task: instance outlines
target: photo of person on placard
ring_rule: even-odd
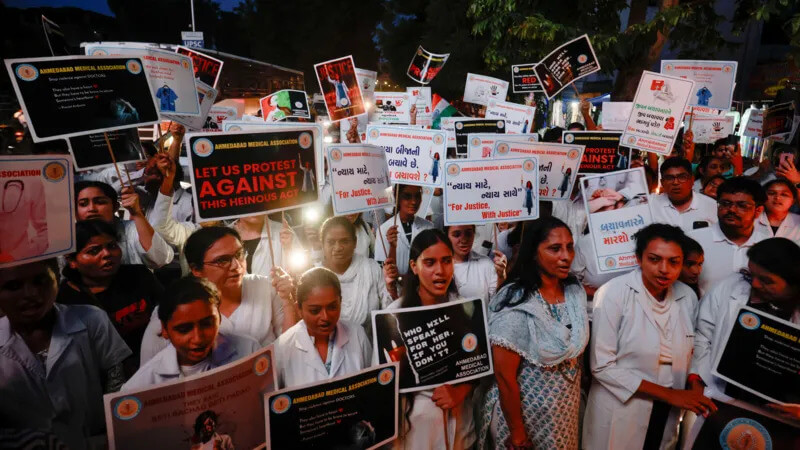
[[[25,179],[7,179],[0,184],[0,232],[3,236],[0,248],[0,262],[8,262],[21,260],[43,254],[49,247],[46,200],[43,183],[39,177],[25,177]]]
[[[332,70],[328,67],[324,68],[326,73],[327,81],[334,86],[336,97],[336,105],[339,107],[349,107],[351,104],[346,83],[342,81],[340,76],[337,71]]]
[[[572,168],[566,168],[562,165],[561,171],[564,176],[560,185],[558,189],[560,192],[560,196],[563,197],[569,188],[570,181],[572,176]]]
[[[211,410],[206,410],[199,415],[195,420],[194,427],[194,433],[191,439],[191,450],[234,450],[235,448],[230,435],[217,433],[217,428],[219,419],[217,414]]]
[[[588,203],[590,213],[613,210],[648,203],[648,198],[646,185],[639,172],[624,172],[622,173],[614,173],[601,177],[582,180]]]
[[[432,164],[431,169],[429,173],[432,177],[433,183],[436,183],[439,175],[440,156],[438,152],[432,154],[429,150],[429,154],[432,158]]]
[[[521,184],[525,192],[525,196],[523,206],[527,211],[528,215],[532,215],[532,210],[534,206],[533,201],[533,184],[530,180],[523,184],[523,180],[521,178]]]
[[[313,169],[308,161],[304,165],[301,158],[298,153],[298,159],[299,167],[303,172],[303,179],[301,187],[301,192],[312,192],[316,190],[316,180],[314,172],[314,167]]]

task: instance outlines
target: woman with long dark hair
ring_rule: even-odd
[[[481,448],[510,448],[517,449],[540,448],[578,449],[581,357],[588,341],[589,333],[585,291],[570,271],[574,250],[573,240],[567,225],[559,219],[547,217],[526,224],[518,256],[507,281],[492,299],[489,308],[489,338],[492,348],[496,382],[489,389],[482,409]]]

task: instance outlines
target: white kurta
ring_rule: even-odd
[[[785,219],[781,223],[777,231],[778,232],[773,232],[765,212],[762,212],[762,214],[756,221],[755,227],[763,234],[769,237],[782,237],[791,240],[800,246],[800,215],[792,213],[789,213]]]
[[[364,225],[355,224],[357,241],[354,254],[369,258],[374,253],[373,249],[375,244],[375,239],[372,233],[367,230]],[[368,228],[370,226],[365,224]]]
[[[382,269],[378,263],[371,259],[358,255],[354,255],[350,265],[343,275],[337,274],[342,292],[342,303],[340,319],[363,326],[366,330],[371,330],[371,311],[383,308],[392,302],[391,297],[387,291]]]
[[[333,353],[329,355],[331,362],[330,374],[325,367],[325,363],[316,349],[308,332],[305,322],[301,320],[279,337],[275,343],[275,367],[278,372],[278,383],[280,388],[293,387],[307,384],[355,373],[370,366],[372,354],[371,346],[368,338],[362,327],[339,319],[336,328],[336,334],[333,347]]]
[[[220,326],[220,332],[248,336],[256,340],[262,347],[270,344],[281,334],[284,317],[283,303],[267,277],[252,275],[245,275],[242,285],[242,299],[240,304],[229,317],[222,316]],[[143,365],[169,344],[168,340],[160,336],[162,326],[158,316],[158,306],[153,312],[149,323],[143,337],[139,364]]]
[[[396,254],[396,264],[400,275],[404,275],[408,272],[411,242],[407,239],[402,226],[398,217],[397,226],[397,232],[398,236]],[[412,234],[411,241],[423,230],[434,228],[433,222],[415,216],[412,225]],[[383,223],[380,227],[380,232],[386,245],[386,251],[389,252],[389,242],[386,235],[390,227],[394,226],[394,215]],[[375,260],[379,262],[385,261],[387,257],[382,245],[376,245],[375,250]]]
[[[643,379],[658,384],[661,367],[659,360],[661,339],[653,310],[644,287],[641,270],[639,269],[607,282],[595,293],[590,359],[591,370],[594,376],[587,403],[583,426],[583,449],[642,449],[653,404],[652,400],[634,395]],[[691,288],[679,281],[670,288],[665,301],[675,302],[669,311],[672,327],[672,382],[668,387],[683,388],[691,356],[694,333],[694,321],[697,309],[697,298]],[[673,408],[668,419],[661,446],[675,439],[680,411]]]
[[[115,220],[114,224],[119,239],[118,243],[122,251],[122,264],[143,264],[152,270],[159,268],[171,262],[174,256],[174,252],[170,246],[156,230],[153,236],[150,250],[145,251],[140,242],[138,233],[134,221],[127,221]]]
[[[498,279],[493,260],[487,257],[471,252],[465,262],[457,263],[454,264],[454,280],[459,294],[462,298],[471,299],[479,298],[483,300],[484,307],[484,311],[487,310],[490,298],[496,293]]]

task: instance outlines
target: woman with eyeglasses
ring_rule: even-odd
[[[252,337],[263,346],[269,345],[282,333],[297,322],[296,310],[294,304],[294,284],[291,277],[281,267],[272,267],[270,278],[246,273],[246,257],[238,231],[219,225],[196,230],[187,240],[183,250],[193,276],[206,279],[215,285],[220,293],[219,313],[221,318],[220,331]],[[162,336],[162,324],[154,311],[142,344],[141,359],[143,364],[168,344]]]
[[[756,227],[765,235],[771,237],[784,237],[800,245],[800,215],[789,212],[790,208],[798,202],[798,190],[791,182],[783,178],[778,178],[767,183],[764,187],[767,199],[764,206],[764,211],[756,221]]]
[[[139,352],[150,317],[163,290],[162,286],[146,266],[122,264],[122,254],[114,227],[99,219],[77,222],[76,227],[76,252],[66,256],[66,266],[63,270],[64,279],[60,286],[57,302],[66,305],[87,304],[99,307],[106,312],[117,330],[126,343],[134,352],[134,357],[125,362],[126,373],[131,376],[139,366]]]
[[[479,254],[472,250],[475,238],[476,229],[475,225],[446,226],[444,230],[454,248],[454,279],[459,295],[468,299],[481,298],[484,302],[484,308],[488,307],[490,298],[494,295],[500,285],[505,281],[506,275],[507,260],[505,255],[497,250],[493,250],[493,259]]]
[[[422,187],[400,184],[395,186],[398,202],[395,215],[386,220],[380,227],[380,232],[383,243],[375,246],[375,260],[384,263],[384,268],[402,277],[408,272],[409,262],[409,254],[411,243],[418,234],[424,230],[434,228],[433,223],[417,216],[422,200]],[[393,245],[396,249],[396,256],[393,261],[386,253],[391,253],[390,249]]]
[[[0,244],[0,262],[19,261],[45,253],[49,244],[47,222],[47,214],[43,182],[41,177],[25,177],[12,179],[0,178],[0,234],[3,238]],[[29,226],[36,232],[33,236],[29,235]]]

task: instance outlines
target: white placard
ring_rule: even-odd
[[[410,116],[409,112],[411,103],[410,97],[407,92],[374,92],[374,103],[370,117],[370,121],[379,122],[385,124],[410,124]]]
[[[342,215],[378,209],[391,203],[392,199],[388,190],[391,186],[384,150],[378,146],[358,144],[335,144],[326,149],[328,160],[334,210],[335,215]]]
[[[600,125],[602,125],[603,130],[611,131],[616,130],[624,130],[632,111],[632,102],[610,102],[602,102],[602,113]]]
[[[494,133],[474,133],[468,135],[468,148],[467,159],[491,159],[494,154],[494,149],[495,143],[499,140],[510,142],[538,142],[539,138],[539,134],[522,134],[510,135]]]
[[[749,137],[761,137],[762,133],[763,117],[763,110],[752,108],[748,110],[748,115],[742,134]]]
[[[506,98],[509,82],[495,78],[476,74],[468,73],[467,75],[463,100],[467,102],[483,105],[487,105],[490,99],[504,101]]]
[[[526,134],[531,132],[533,126],[535,111],[535,107],[514,103],[494,100],[490,98],[484,118],[505,119],[506,133],[511,134]]]
[[[515,142],[502,139],[498,139],[495,144],[494,159],[518,158],[532,156],[536,157],[539,163],[538,169],[539,179],[539,198],[543,200],[569,200],[582,158],[585,146],[570,144],[544,143]]]
[[[661,74],[675,76],[695,81],[695,87],[689,100],[689,106],[702,106],[726,110],[730,109],[732,101],[738,63],[734,61],[683,60],[661,60]]]
[[[432,125],[432,95],[430,87],[410,87],[406,89],[409,97],[416,106],[416,125],[420,125],[426,128],[430,128]]]
[[[197,93],[200,104],[201,112],[199,116],[164,115],[166,119],[179,123],[191,130],[203,130],[207,124],[211,125],[208,119],[209,115],[218,94],[217,90],[199,80],[196,80]]]
[[[393,184],[405,184],[423,186],[442,187],[444,183],[442,169],[447,156],[446,147],[446,137],[443,131],[372,125],[367,126],[367,143],[381,147],[386,153],[386,158],[390,173],[390,179]]]
[[[712,144],[719,139],[724,138],[733,133],[734,120],[734,116],[714,116],[702,115],[695,113],[691,120],[692,126],[692,130],[694,137],[694,143],[705,144]]]

